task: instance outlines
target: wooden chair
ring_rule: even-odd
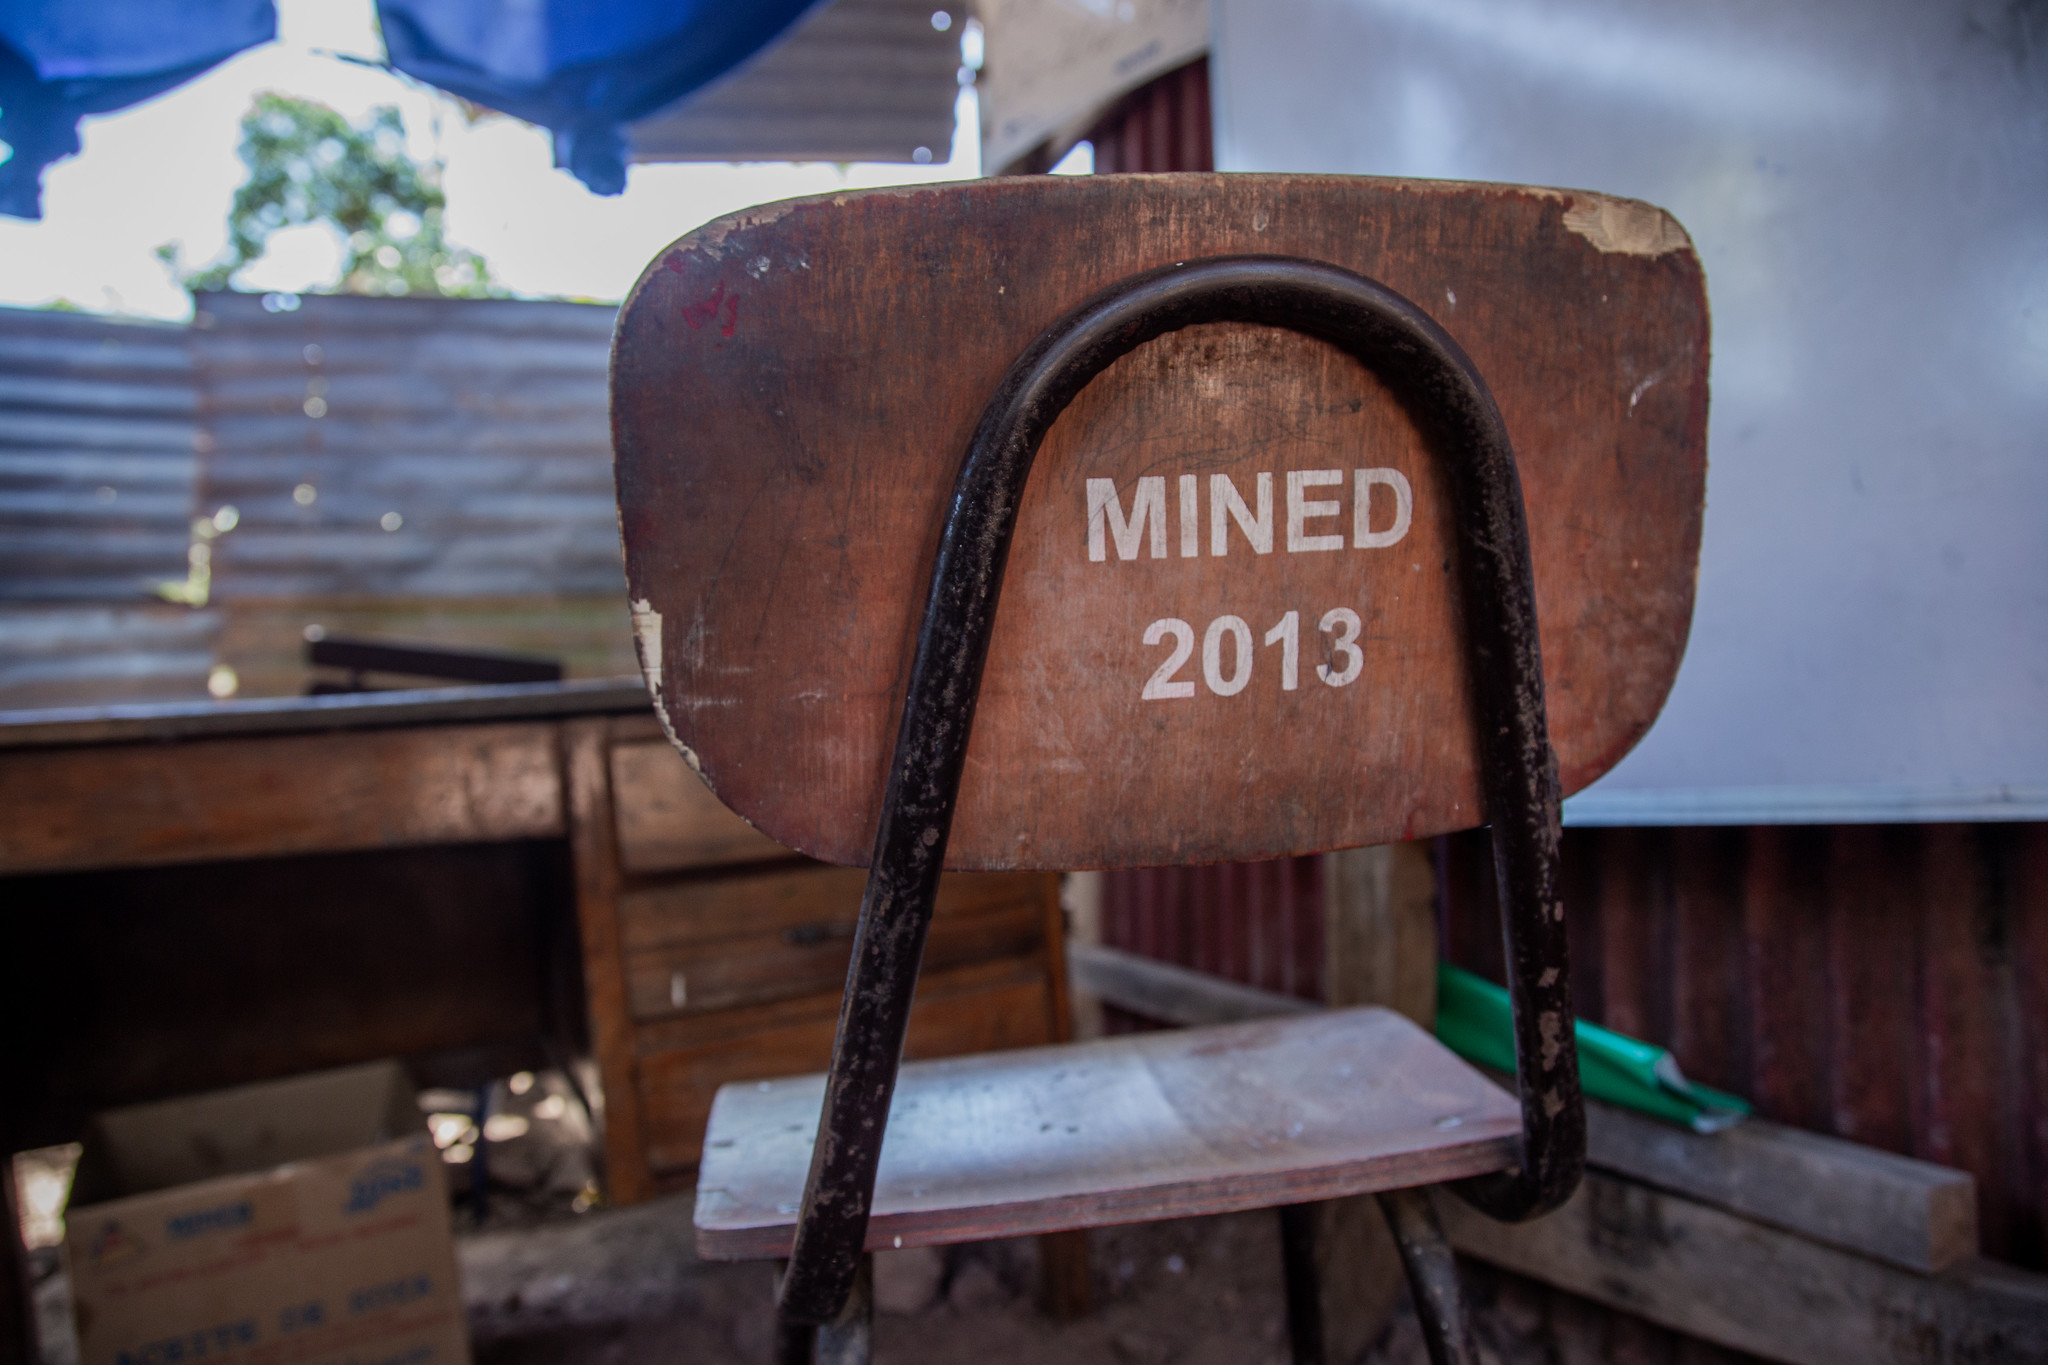
[[[1578,1183],[1585,1148],[1557,862],[1558,799],[1609,769],[1649,727],[1675,675],[1690,618],[1703,496],[1708,326],[1701,272],[1682,229],[1657,208],[1580,192],[1325,177],[1177,175],[1017,179],[839,195],[770,206],[713,223],[661,253],[620,314],[612,367],[618,490],[640,658],[670,736],[723,801],[784,845],[870,871],[829,1073],[725,1088],[714,1103],[698,1185],[698,1248],[709,1258],[787,1258],[778,1293],[780,1358],[866,1359],[865,1251],[1381,1193],[1436,1360],[1471,1360],[1451,1257],[1420,1186],[1442,1183],[1493,1216],[1519,1220],[1557,1207]],[[1376,1008],[899,1066],[904,1027],[940,867],[1065,869],[1255,859],[1410,838],[1492,825],[1514,1006],[1519,1103],[1402,1018]],[[1296,1360],[1319,1356],[1300,1212],[1283,1214]]]

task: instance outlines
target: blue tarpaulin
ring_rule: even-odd
[[[189,80],[236,53],[275,36],[276,18],[271,0],[0,0],[0,135],[13,153],[0,167],[0,213],[39,220],[41,172],[49,163],[80,150],[76,125],[83,116],[125,108]]]
[[[650,115],[735,68],[787,29],[815,0],[380,0],[379,13],[392,66],[460,97],[543,126],[554,134],[556,160],[597,193],[618,194],[626,184],[622,124]],[[125,108],[178,85],[236,53],[274,37],[276,22],[271,0],[0,0],[0,136],[14,153],[0,168],[0,213],[39,219],[42,168],[79,148],[76,126],[82,116]]]
[[[555,136],[555,160],[598,194],[618,194],[626,182],[621,125],[654,113],[740,64],[787,29],[815,0],[615,0],[607,5],[581,0],[378,0],[390,60],[395,67],[453,94],[549,128]]]

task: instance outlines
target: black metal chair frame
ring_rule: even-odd
[[[1182,263],[1124,279],[1055,322],[1011,366],[985,410],[965,454],[947,512],[884,796],[796,1239],[778,1289],[778,1352],[785,1361],[865,1359],[867,1343],[864,1242],[885,1128],[1018,508],[1039,444],[1069,402],[1112,362],[1151,339],[1192,325],[1229,321],[1292,329],[1343,349],[1390,384],[1442,462],[1451,489],[1486,802],[1503,914],[1522,1126],[1518,1168],[1454,1183],[1453,1190],[1490,1217],[1515,1222],[1558,1208],[1580,1182],[1586,1127],[1574,1046],[1568,1046],[1572,1015],[1564,915],[1558,884],[1559,792],[1555,758],[1548,742],[1532,571],[1519,477],[1505,427],[1484,381],[1454,340],[1412,302],[1375,281],[1332,265],[1293,258],[1239,256]],[[1434,1362],[1476,1360],[1459,1305],[1455,1267],[1428,1200],[1417,1190],[1380,1196],[1403,1257]],[[1304,1209],[1282,1210],[1295,1360],[1318,1360],[1313,1250]]]

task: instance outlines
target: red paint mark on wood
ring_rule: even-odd
[[[721,281],[708,296],[694,303],[684,305],[681,311],[685,321],[693,330],[700,329],[716,318],[722,305],[727,301],[725,284]],[[726,335],[731,335],[731,320],[724,330]],[[730,317],[736,318],[736,297]]]

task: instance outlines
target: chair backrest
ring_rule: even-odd
[[[1326,262],[1383,282],[1436,318],[1490,384],[1515,450],[1526,508],[1553,740],[1566,793],[1608,770],[1649,727],[1672,684],[1690,620],[1703,500],[1708,321],[1701,271],[1683,231],[1657,208],[1582,192],[1314,177],[1174,176],[1014,179],[823,197],[752,210],[695,232],[655,259],[622,312],[613,353],[614,437],[632,607],[643,664],[667,728],[722,800],[779,841],[828,861],[859,865],[869,858],[940,528],[963,452],[999,380],[1034,338],[1083,300],[1134,274],[1194,258],[1251,253]],[[964,869],[1136,866],[1275,856],[1427,835],[1483,823],[1472,684],[1460,622],[1456,538],[1445,477],[1403,404],[1350,355],[1293,331],[1231,323],[1194,326],[1147,342],[1093,380],[1052,427],[1022,501],[946,864]]]

